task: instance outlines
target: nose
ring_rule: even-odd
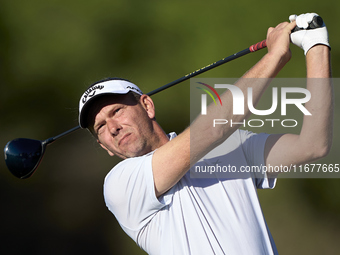
[[[117,136],[119,132],[119,131],[122,127],[120,126],[118,122],[112,119],[109,119],[105,122],[107,122],[108,129],[111,134],[115,136]]]

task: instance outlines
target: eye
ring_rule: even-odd
[[[111,115],[113,115],[110,117],[117,117],[121,115],[123,111],[123,107],[119,106],[119,107],[112,109]]]
[[[96,129],[96,133],[99,134],[104,126],[104,124],[99,124],[101,125],[98,125]]]

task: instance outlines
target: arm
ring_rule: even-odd
[[[152,164],[156,195],[159,196],[167,191],[180,180],[189,169],[191,162],[195,162],[201,158],[209,151],[227,139],[238,127],[234,125],[231,127],[227,125],[223,125],[213,128],[211,124],[213,119],[220,118],[231,119],[235,122],[239,122],[250,115],[249,109],[245,106],[245,116],[232,115],[232,94],[228,91],[221,95],[223,108],[217,108],[212,105],[208,106],[208,114],[197,117],[193,124],[177,137],[156,150],[153,156]],[[253,88],[253,98],[255,103],[259,100],[261,96],[270,83],[270,78],[275,77],[278,73],[289,60],[291,55],[289,50],[290,38],[289,40],[290,31],[295,27],[295,23],[289,23],[285,22],[278,25],[277,27],[268,29],[267,40],[268,53],[251,69],[242,78],[269,78],[267,79],[259,79],[250,83],[247,79],[240,79],[236,85],[246,94],[248,86]],[[201,134],[209,134],[204,136]]]
[[[312,115],[304,115],[301,131],[299,135],[290,134],[278,135],[271,135],[268,139],[266,144],[265,153],[266,163],[272,166],[277,165],[299,165],[314,161],[325,156],[329,151],[332,143],[333,101],[333,93],[332,84],[330,79],[331,75],[330,58],[329,48],[324,45],[316,45],[309,50],[306,55],[307,75],[307,88],[311,93],[311,100],[304,105]]]
[[[291,35],[292,42],[303,49],[306,56],[307,76],[307,88],[311,94],[311,100],[304,105],[312,115],[304,116],[303,120],[303,124],[299,135],[288,134],[282,135],[273,135],[268,138],[265,150],[265,158],[267,165],[299,165],[314,161],[327,155],[331,147],[332,140],[333,118],[333,89],[330,77],[331,77],[330,54],[327,29],[324,23],[320,28],[309,30],[303,30],[296,32]],[[296,21],[297,27],[311,21],[316,14],[314,13],[308,13],[297,16],[292,14],[288,19]]]

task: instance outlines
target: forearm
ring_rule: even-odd
[[[212,103],[207,110],[207,115],[200,115],[191,126],[191,146],[191,156],[193,157],[191,161],[194,162],[214,147],[221,143],[231,135],[242,124],[236,124],[230,125],[230,122],[235,123],[241,123],[250,116],[250,112],[248,108],[247,100],[248,88],[252,89],[252,95],[253,105],[256,106],[266,88],[269,86],[270,82],[282,68],[289,58],[281,56],[277,54],[269,52],[235,84],[242,92],[245,98],[244,105],[244,115],[233,115],[233,96],[230,90],[227,91],[221,95],[222,105],[216,106]],[[223,119],[229,121],[229,123],[224,125],[213,125],[215,119]],[[209,134],[203,140],[202,138],[202,134]]]
[[[330,78],[331,76],[330,52],[330,48],[324,45],[316,45],[307,52],[306,57],[307,74],[307,78]]]
[[[316,159],[325,155],[330,149],[332,139],[333,119],[333,88],[331,79],[330,54],[329,47],[322,45],[317,45],[309,50],[306,56],[307,74],[307,88],[311,94],[311,98],[309,102],[307,102],[305,106],[312,115],[305,115],[301,132],[300,137],[306,144],[305,146],[310,150]]]
[[[307,88],[311,94],[311,100],[304,105],[312,115],[305,115],[303,121],[302,128],[299,135],[292,134],[278,135],[271,135],[267,140],[265,152],[266,163],[272,165],[298,165],[311,162],[325,156],[328,152],[331,146],[332,141],[333,111],[333,90],[331,81],[329,78],[331,72],[329,50],[327,46],[317,45],[309,50],[306,56],[307,72]]]
[[[291,30],[296,26],[295,22],[290,23],[284,22],[278,25],[274,28],[269,28],[267,34],[267,43],[268,53],[252,68],[239,80],[236,84],[246,98],[248,93],[248,89],[251,88],[254,107],[256,105],[265,90],[268,86],[271,79],[275,77],[283,67],[290,59],[291,55],[289,48],[290,42],[290,36]],[[191,141],[200,146],[192,146],[192,155],[198,154],[202,156],[205,152],[223,141],[236,130],[240,126],[234,125],[221,125],[214,127],[212,125],[214,119],[224,119],[231,120],[234,122],[240,122],[249,117],[250,113],[246,99],[244,103],[244,115],[233,115],[233,107],[232,105],[233,99],[230,91],[228,91],[222,95],[222,103],[223,107],[218,108],[213,105],[209,106],[207,115],[198,117],[193,126],[191,132],[195,134],[191,136]],[[203,143],[199,138],[202,134],[209,134],[209,139],[205,139]],[[208,150],[203,151],[202,146]],[[196,139],[197,136],[197,141],[192,139]]]

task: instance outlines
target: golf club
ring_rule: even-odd
[[[6,165],[12,174],[18,178],[25,179],[29,177],[34,173],[41,161],[45,152],[47,145],[64,136],[81,128],[77,126],[59,135],[47,139],[43,141],[24,138],[15,139],[7,143],[4,149]],[[150,96],[173,86],[216,67],[245,55],[249,53],[254,52],[266,47],[266,39],[243,50],[204,67],[186,75],[146,94]],[[307,29],[311,29],[323,26],[323,19],[319,16],[315,16]],[[295,29],[291,32],[297,31]]]
[[[42,159],[46,149],[47,145],[62,137],[81,128],[77,126],[57,136],[42,141],[33,139],[23,138],[18,138],[8,142],[4,149],[6,165],[12,174],[18,178],[25,179],[29,177],[34,173]],[[261,49],[266,47],[266,42],[265,40],[253,45],[248,48],[204,67],[186,75],[163,86],[146,94],[150,96],[191,78],[216,67],[247,54]]]
[[[23,138],[18,138],[11,141],[7,143],[4,150],[5,156],[5,160],[7,167],[13,175],[19,178],[24,179],[30,177],[34,172],[36,170],[42,159],[47,145],[50,144],[59,138],[64,136],[80,128],[80,126],[77,126],[61,134],[54,137],[49,138],[43,141],[33,139]]]

